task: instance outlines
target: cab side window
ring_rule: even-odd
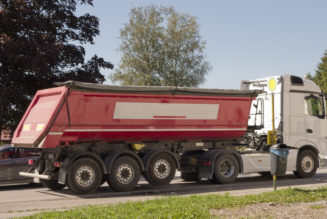
[[[305,98],[305,102],[306,108],[305,106],[306,112],[306,114],[313,116],[320,117],[324,117],[325,115],[324,111],[323,102],[322,98],[320,98],[312,95]]]

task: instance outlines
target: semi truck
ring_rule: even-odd
[[[274,143],[291,147],[287,161],[287,171],[293,171],[296,176],[304,178],[314,176],[318,167],[327,165],[327,134],[326,103],[325,96],[317,85],[310,80],[290,75],[285,75],[241,82],[241,90],[231,90],[173,87],[142,87],[102,85],[70,81],[56,84],[56,87],[38,91],[31,102],[13,135],[12,144],[19,147],[36,147],[42,149],[42,153],[38,160],[29,162],[32,166],[29,171],[19,174],[40,180],[42,184],[53,190],[57,190],[68,186],[71,191],[78,194],[93,193],[106,181],[115,191],[128,191],[133,189],[137,184],[141,175],[151,184],[155,186],[169,184],[174,177],[177,169],[181,172],[181,178],[187,181],[196,181],[200,179],[207,179],[214,183],[232,183],[240,173],[252,173],[269,174],[271,157],[269,149]]]

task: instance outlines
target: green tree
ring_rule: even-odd
[[[105,79],[99,70],[102,68],[113,68],[112,64],[95,55],[88,61],[84,62],[85,51],[82,45],[86,43],[94,44],[94,37],[99,34],[99,23],[98,18],[87,13],[78,17],[75,13],[77,6],[81,4],[89,5],[93,6],[93,0],[0,0],[0,85],[1,89],[0,98],[0,129],[11,129],[15,128],[27,107],[32,97],[38,89],[52,87],[54,81],[77,80],[98,83],[102,83]]]
[[[120,33],[120,37],[122,41],[119,49],[122,53],[122,57],[118,69],[109,78],[114,82],[118,82],[124,85],[157,85],[180,86],[195,87],[204,82],[206,75],[211,68],[204,55],[205,41],[201,40],[199,32],[199,26],[196,21],[196,18],[187,14],[179,14],[172,8],[150,6],[144,7],[132,8],[129,17],[129,22],[125,24]]]
[[[315,74],[316,75],[312,76],[309,74],[307,75],[309,79],[313,80],[323,91],[325,93],[327,93],[327,49],[324,53],[323,57],[321,58],[321,62],[317,65],[317,69],[315,70]]]

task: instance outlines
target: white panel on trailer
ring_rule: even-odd
[[[215,120],[218,118],[219,104],[192,104],[170,103],[151,103],[129,102],[117,102],[116,105],[114,115],[114,119],[176,119],[211,120]]]

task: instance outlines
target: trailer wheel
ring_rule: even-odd
[[[215,164],[213,177],[212,181],[216,183],[220,183],[222,184],[226,183],[230,183],[234,181],[238,175],[239,171],[239,165],[238,161],[234,155],[230,154],[221,154],[216,160]]]
[[[40,179],[40,182],[43,186],[48,188],[52,190],[60,190],[64,188],[65,187],[67,186],[65,184],[61,184],[53,180],[48,180]]]
[[[108,179],[108,183],[114,190],[123,192],[124,191],[129,191],[133,189],[137,184],[140,176],[140,168],[137,162],[132,157],[128,156],[122,156],[115,160],[112,166],[112,171],[109,175]]]
[[[308,178],[314,176],[317,170],[318,166],[318,160],[316,155],[313,151],[309,150],[305,150],[301,152],[300,151],[297,162],[297,171],[294,172],[295,175],[300,178]]]
[[[181,172],[181,178],[185,181],[198,181],[200,179],[198,175],[198,173],[195,173],[191,172],[193,173],[187,172]]]
[[[165,153],[161,153],[151,158],[151,159],[147,170],[145,171],[144,176],[150,184],[158,186],[160,185],[164,185],[169,184],[174,177],[176,172],[176,165],[174,159],[169,154]]]
[[[81,158],[74,162],[70,169],[70,170],[68,174],[68,186],[74,193],[81,194],[91,193],[97,190],[101,183],[102,179],[102,171],[98,163],[92,159],[88,158]]]

